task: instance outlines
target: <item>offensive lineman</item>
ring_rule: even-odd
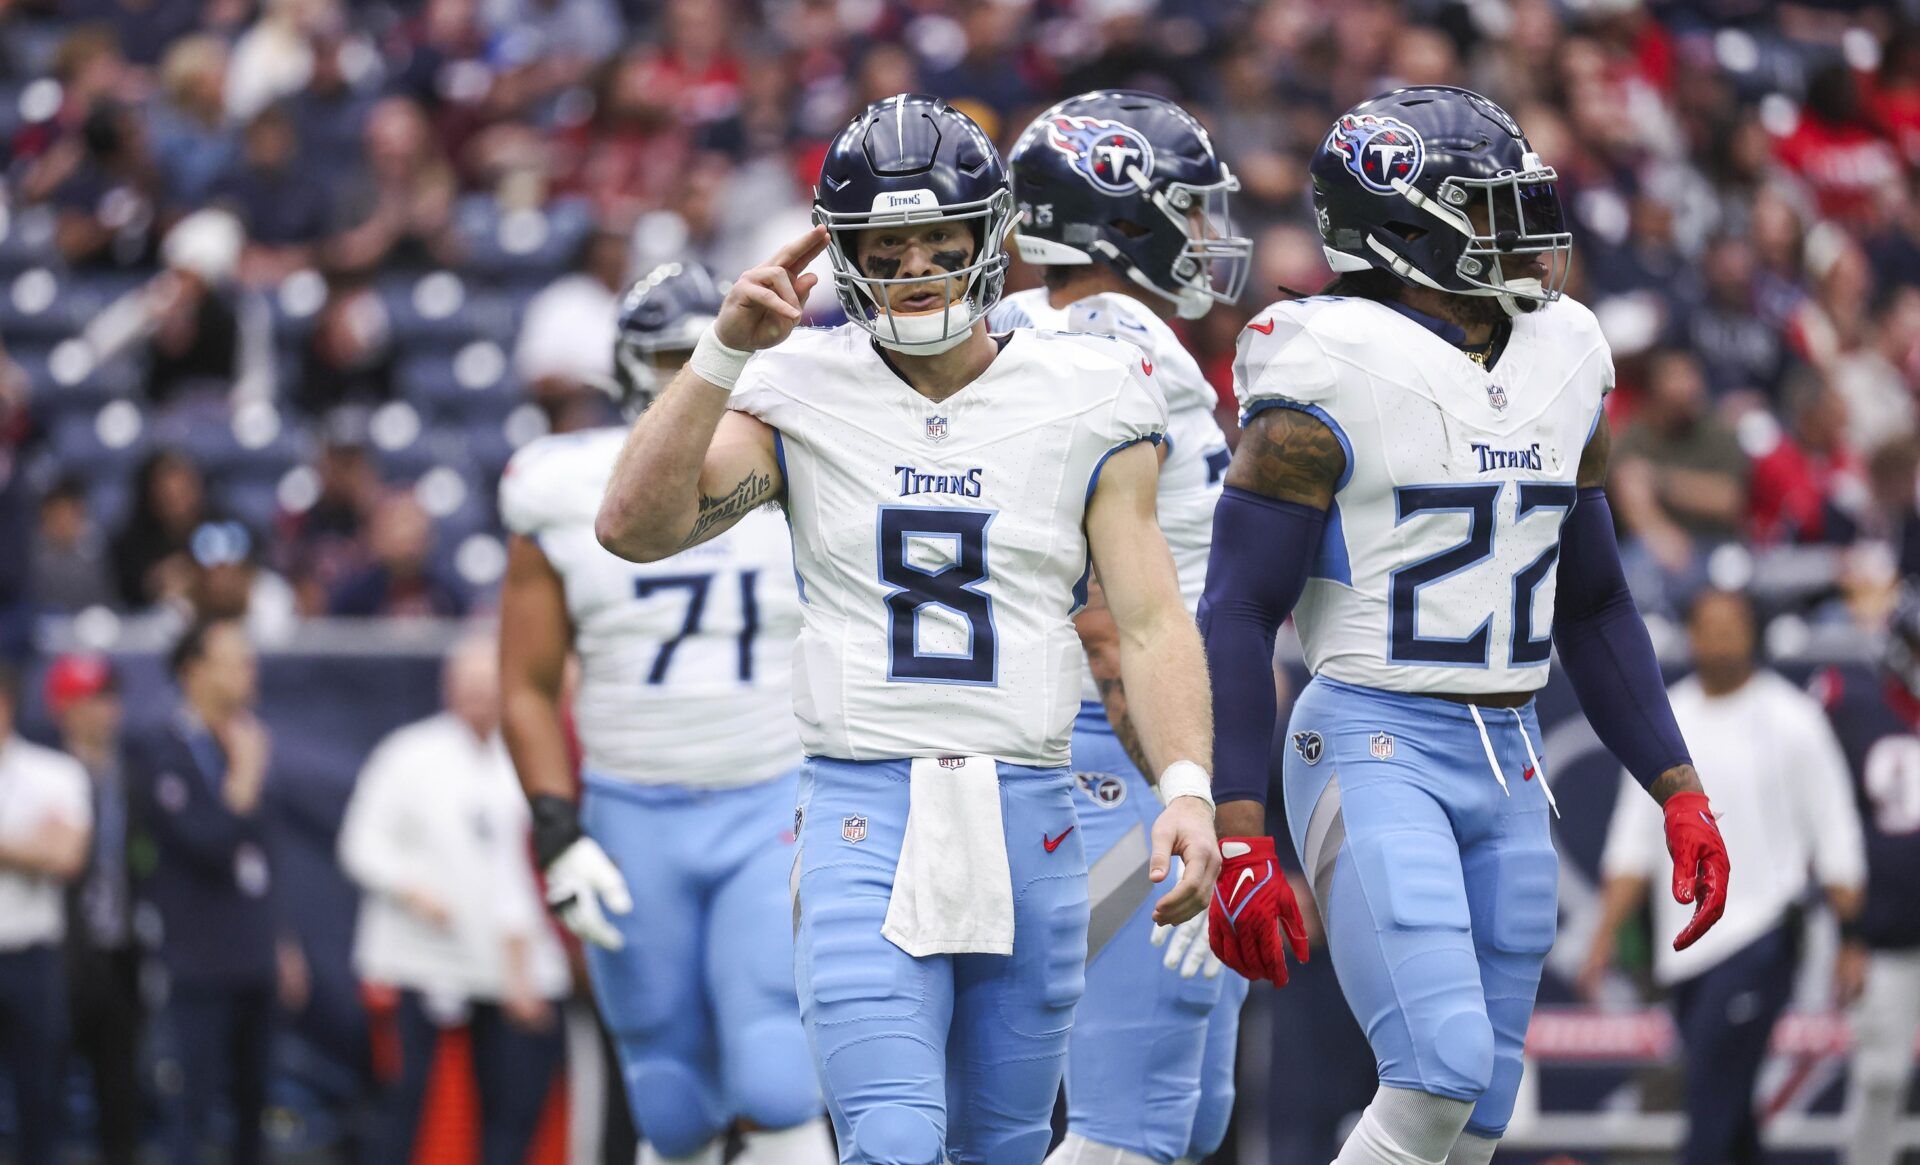
[[[816,229],[740,279],[684,370],[630,436],[596,526],[604,544],[639,561],[701,543],[767,500],[782,499],[792,525],[802,607],[794,705],[805,749],[793,902],[801,1010],[846,1163],[1035,1165],[1044,1156],[1075,1003],[1083,990],[1088,918],[1086,863],[1075,821],[1068,747],[1078,700],[1080,650],[1071,619],[1090,568],[1100,569],[1144,748],[1169,802],[1155,824],[1149,877],[1164,880],[1175,855],[1185,868],[1156,917],[1176,925],[1198,912],[1217,864],[1206,767],[1211,740],[1201,648],[1153,509],[1166,409],[1137,350],[1109,339],[1021,331],[993,338],[983,319],[1002,289],[1014,207],[1001,161],[977,125],[935,97],[903,95],[870,105],[831,143],[815,198]],[[802,270],[824,247],[849,323],[833,329],[793,329],[815,280]]]
[[[1201,319],[1216,303],[1237,301],[1248,268],[1251,240],[1231,237],[1226,197],[1239,185],[1196,120],[1164,97],[1124,91],[1096,91],[1062,101],[1027,127],[1008,158],[1021,217],[1015,239],[1023,259],[1044,268],[1045,286],[1007,296],[988,318],[994,331],[1032,326],[1109,335],[1132,342],[1148,356],[1170,409],[1157,495],[1158,520],[1175,558],[1183,598],[1191,611],[1202,593],[1214,508],[1229,459],[1228,445],[1213,416],[1214,391],[1165,318]],[[1210,954],[1203,915],[1173,931],[1153,925],[1145,838],[1158,807],[1114,658],[1113,628],[1095,578],[1088,608],[1076,618],[1090,663],[1072,743],[1082,843],[1088,853],[1093,901],[1086,994],[1076,1012],[1067,1073],[1068,1136],[1049,1159],[1052,1165],[1131,1165],[1203,1158],[1220,1146],[1231,1111],[1239,1012],[1249,985]]]
[[[790,647],[800,621],[787,530],[771,513],[753,513],[724,535],[665,561],[638,568],[598,546],[592,524],[625,431],[609,427],[540,439],[517,453],[501,483],[500,503],[512,539],[501,602],[504,731],[535,816],[535,843],[557,914],[584,939],[592,984],[619,1057],[630,1106],[643,1135],[640,1165],[719,1164],[729,1126],[743,1119],[749,1165],[823,1165],[832,1158],[793,991],[786,883],[799,746],[788,717]],[[622,301],[614,366],[627,411],[644,410],[720,309],[721,297],[709,273],[696,265],[666,264],[634,284]],[[585,752],[583,806],[574,803],[560,693],[569,652],[579,655],[581,681],[574,711]]]
[[[1544,683],[1554,646],[1599,737],[1663,805],[1677,900],[1699,904],[1675,946],[1688,946],[1721,916],[1727,890],[1727,854],[1669,707],[1648,638],[1624,583],[1604,488],[1608,438],[1602,403],[1614,380],[1610,356],[1591,312],[1559,294],[1571,248],[1549,169],[1504,109],[1468,90],[1432,86],[1398,90],[1356,106],[1336,122],[1311,163],[1315,207],[1335,282],[1326,295],[1274,304],[1243,333],[1235,369],[1244,425],[1217,514],[1201,622],[1215,683],[1223,870],[1212,902],[1211,939],[1222,960],[1252,977],[1276,975],[1283,964],[1275,915],[1291,902],[1261,831],[1274,708],[1270,661],[1275,630],[1295,611],[1313,679],[1292,710],[1284,776],[1289,828],[1320,907],[1341,986],[1377,1057],[1381,1087],[1338,1156],[1339,1165],[1484,1165],[1510,1119],[1539,974],[1556,932],[1556,864],[1532,693]]]

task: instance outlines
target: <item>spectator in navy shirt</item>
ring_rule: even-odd
[[[387,495],[375,508],[368,525],[368,541],[375,561],[347,578],[333,591],[329,613],[340,616],[458,616],[465,613],[467,603],[458,586],[442,574],[432,561],[433,531],[431,520],[410,492],[397,492]]]
[[[252,712],[257,690],[257,660],[241,624],[228,618],[198,621],[181,636],[169,659],[183,698],[164,729],[128,752],[129,793],[154,851],[154,864],[141,889],[160,920],[159,960],[168,982],[162,1013],[177,1061],[180,1089],[168,1121],[172,1165],[197,1165],[224,1102],[232,1117],[231,1165],[257,1165],[262,1159],[262,1127],[277,994],[290,1005],[301,1003],[304,967],[290,945],[283,947],[272,892],[272,870],[262,809],[270,752],[268,732]]]

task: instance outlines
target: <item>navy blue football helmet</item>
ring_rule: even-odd
[[[1001,296],[1007,267],[1006,237],[1012,225],[1013,204],[1005,169],[991,141],[974,121],[935,96],[904,94],[871,104],[836,135],[827,150],[813,204],[814,221],[829,228],[828,252],[841,305],[849,319],[873,334],[883,346],[921,355],[943,351],[961,343]],[[916,226],[938,222],[960,223],[975,236],[973,260],[939,278],[946,300],[941,307],[919,312],[893,311],[888,288],[931,280],[882,277],[862,271],[854,260],[857,233],[874,228]]]
[[[1520,127],[1504,109],[1477,93],[1445,85],[1399,89],[1356,105],[1336,121],[1310,163],[1314,205],[1328,261],[1336,273],[1380,267],[1409,282],[1452,294],[1496,297],[1510,316],[1560,298],[1572,245],[1555,188],[1557,175],[1532,149]],[[1501,256],[1542,255],[1547,277],[1512,278],[1502,271]]]
[[[1023,260],[1039,265],[1081,265],[1104,261],[1138,285],[1174,303],[1181,318],[1199,319],[1216,303],[1237,302],[1250,269],[1251,239],[1233,235],[1227,198],[1240,184],[1215,151],[1207,131],[1178,104],[1156,95],[1124,90],[1096,90],[1057,103],[1027,127],[1009,157],[1020,216],[1015,238]]]
[[[696,263],[670,262],[655,268],[628,288],[620,303],[614,354],[614,379],[616,403],[630,416],[644,409],[664,386],[679,363],[683,363],[705,329],[716,319],[723,300],[723,291],[706,268]]]

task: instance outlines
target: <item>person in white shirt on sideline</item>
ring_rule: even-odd
[[[61,945],[65,930],[63,886],[83,870],[91,838],[90,782],[84,767],[67,755],[26,742],[13,734],[16,688],[13,675],[0,672],[0,1075],[12,1080],[16,1133],[12,1159],[22,1165],[49,1165],[56,1160],[61,1132],[67,1035]]]
[[[524,1160],[564,1051],[554,1003],[568,990],[568,972],[561,947],[549,927],[530,863],[528,809],[499,735],[499,677],[491,638],[472,638],[453,649],[443,676],[445,711],[393,732],[374,749],[359,777],[342,826],[338,850],[347,873],[364,891],[353,960],[363,982],[398,991],[397,1022],[402,1061],[372,1159],[385,1165],[410,1160],[440,1030],[464,1024],[470,1031],[480,1100],[482,1165],[517,1165]]]
[[[1751,1097],[1774,1023],[1789,999],[1797,960],[1797,910],[1815,878],[1838,916],[1850,920],[1861,906],[1865,872],[1864,843],[1844,754],[1819,704],[1795,685],[1756,664],[1754,613],[1739,593],[1708,590],[1695,599],[1687,623],[1696,673],[1671,688],[1672,707],[1720,818],[1733,868],[1743,873],[1730,889],[1726,914],[1712,931],[1684,952],[1654,944],[1654,979],[1671,992],[1686,1059],[1686,1106],[1690,1122],[1681,1161],[1686,1165],[1757,1162],[1760,1158],[1759,1131]],[[1603,915],[1581,977],[1581,987],[1592,996],[1611,961],[1614,937],[1664,867],[1661,821],[1649,802],[1624,790],[1616,802],[1603,855]],[[1653,894],[1655,932],[1683,925],[1689,908]]]

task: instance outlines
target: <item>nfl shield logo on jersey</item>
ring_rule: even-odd
[[[949,433],[948,419],[943,416],[935,415],[927,418],[925,424],[925,431],[927,439],[937,443],[945,440]]]
[[[942,757],[937,759],[939,767],[946,770],[959,770],[965,766],[965,757]]]
[[[1384,760],[1392,758],[1395,750],[1394,737],[1384,732],[1376,732],[1369,737],[1369,750],[1374,759]]]
[[[1497,411],[1504,411],[1508,406],[1509,401],[1504,388],[1498,385],[1490,384],[1487,387],[1488,404]]]
[[[848,815],[843,820],[842,836],[844,840],[851,843],[857,843],[863,841],[867,836],[868,819],[863,815]]]

